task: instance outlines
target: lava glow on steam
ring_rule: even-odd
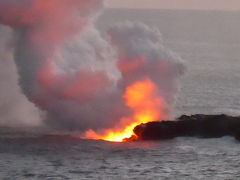
[[[152,81],[148,79],[144,79],[144,80],[136,82],[128,87],[127,88],[123,97],[125,101],[125,105],[132,110],[132,117],[125,117],[121,119],[120,124],[116,127],[112,129],[108,129],[103,132],[99,134],[91,130],[87,131],[85,137],[89,139],[99,139],[114,142],[122,142],[126,139],[134,136],[133,131],[134,127],[142,123],[145,123],[153,121],[161,120],[162,114],[161,110],[163,109],[164,101],[159,95],[156,85]]]

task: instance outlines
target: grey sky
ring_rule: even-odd
[[[205,9],[226,10],[240,10],[240,0],[106,0],[107,4],[107,6],[117,8],[150,8],[169,9]]]

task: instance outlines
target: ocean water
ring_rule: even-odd
[[[59,137],[47,138],[32,139],[28,138],[22,139],[0,139],[0,176],[2,180],[30,179],[43,180],[65,180],[69,179],[73,180],[86,179],[114,180],[131,179],[139,180],[164,179],[181,179],[185,180],[190,179],[240,179],[239,168],[240,164],[239,159],[240,154],[239,143],[232,138],[226,137],[219,139],[177,138],[169,141],[153,142],[119,143],[113,143],[98,141],[83,141],[83,140]]]
[[[0,142],[0,180],[37,179],[38,180],[93,179],[111,180],[116,179],[194,179],[240,179],[240,143],[231,137],[225,137],[218,139],[178,138],[168,141],[150,142],[113,143],[101,141],[82,140],[65,136],[43,137],[29,137],[28,133],[22,137],[6,133],[1,135]],[[100,29],[105,30],[114,23],[128,20],[135,21],[142,21],[147,24],[159,28],[162,34],[166,45],[182,56],[187,68],[186,75],[182,78],[180,91],[178,95],[174,115],[202,113],[214,114],[219,113],[225,113],[233,115],[240,115],[240,35],[240,26],[239,22],[240,12],[218,12],[196,11],[162,11],[118,10],[107,10],[98,23]]]

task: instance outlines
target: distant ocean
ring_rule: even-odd
[[[113,180],[131,179],[136,180],[147,179],[184,179],[240,179],[239,171],[240,143],[229,137],[215,139],[177,138],[169,141],[153,142],[112,143],[100,141],[83,140],[67,137],[57,137],[31,138],[27,137],[23,138],[13,137],[6,137],[1,134],[0,141],[0,179],[5,180],[27,179],[46,180],[88,179]],[[162,11],[152,10],[143,11],[139,10],[128,10],[112,9],[106,11],[97,24],[103,31],[114,23],[125,21],[141,21],[151,26],[157,27],[161,32],[166,45],[182,57],[187,68],[186,74],[181,81],[181,88],[177,98],[174,117],[183,114],[205,113],[209,114],[224,113],[235,115],[240,115],[240,25],[240,12],[176,11],[166,10]]]

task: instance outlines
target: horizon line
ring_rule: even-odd
[[[212,8],[208,9],[204,9],[190,8],[192,9],[188,8],[184,9],[185,8],[145,8],[137,7],[139,8],[125,7],[111,7],[107,6],[104,8],[109,9],[119,9],[134,10],[165,10],[172,11],[170,10],[177,11],[215,11],[230,12],[240,12],[240,10],[238,9],[210,9]]]

